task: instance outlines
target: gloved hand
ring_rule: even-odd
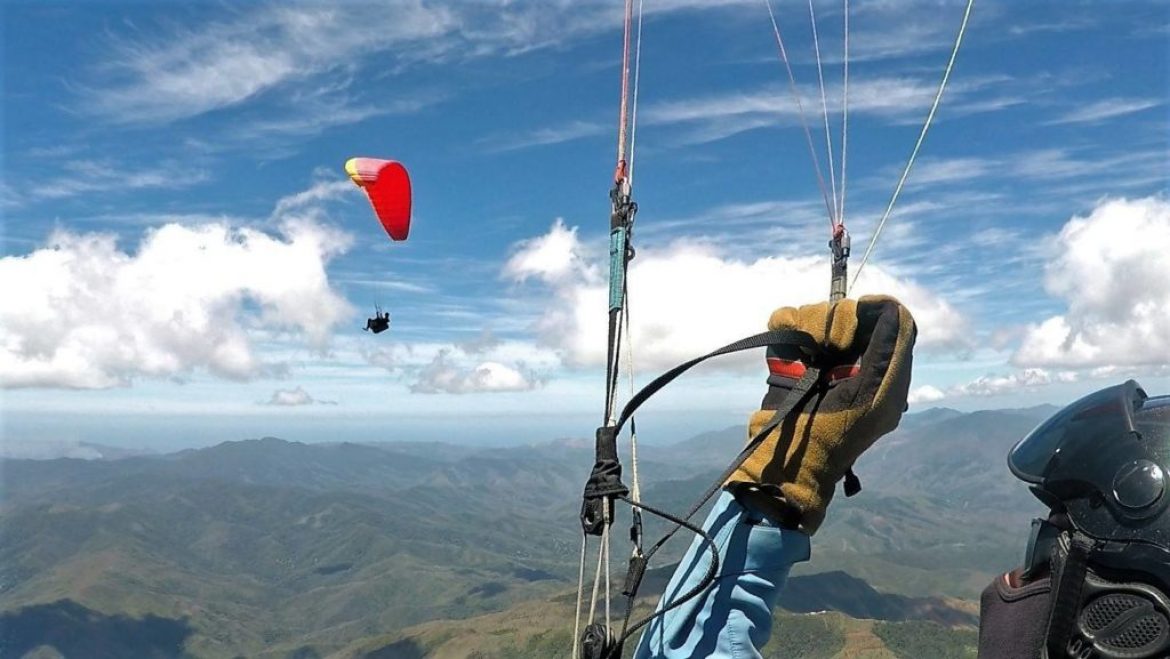
[[[782,503],[789,512],[795,511],[798,528],[811,535],[820,527],[836,486],[857,458],[882,436],[896,428],[906,407],[911,374],[912,350],[918,330],[910,313],[898,300],[887,296],[866,296],[857,300],[845,299],[833,305],[827,302],[794,308],[786,307],[774,311],[767,326],[772,330],[788,329],[806,332],[825,348],[822,381],[809,395],[803,405],[794,410],[795,421],[787,420],[770,433],[727,481],[731,490],[744,483],[756,497],[763,496]],[[769,393],[762,406],[749,420],[749,437],[759,433],[800,375],[790,369],[803,370],[799,363],[788,364],[770,354],[773,367]],[[861,359],[855,375],[847,370]],[[833,380],[830,375],[848,376]]]

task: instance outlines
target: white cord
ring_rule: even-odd
[[[770,0],[764,0],[770,19],[778,49],[787,72],[791,92],[795,99],[819,186],[823,196],[831,225],[834,212],[825,183],[811,135],[811,132],[787,54],[776,18]]]
[[[580,628],[581,612],[583,601],[583,595],[584,575],[587,546],[587,535],[582,534],[582,543],[579,564],[579,573],[575,613],[575,623],[574,627],[572,659],[579,659],[580,645],[578,639],[580,639]]]
[[[828,159],[831,188],[834,206],[830,213],[830,220],[834,225],[839,221],[836,216],[836,209],[837,191],[833,148],[827,107],[827,103],[818,33],[813,0],[808,0],[810,20],[816,58],[819,89],[822,102],[822,109],[826,147],[826,151]]]
[[[837,214],[838,223],[844,223],[844,217],[846,193],[846,177],[848,123],[849,61],[849,0],[844,0],[844,61],[843,66],[844,72],[842,110],[840,185]]]
[[[628,179],[631,186],[633,185],[637,121],[637,114],[640,83],[640,63],[642,36],[643,10],[643,0],[639,0],[638,5],[637,38],[635,49],[635,57],[633,91],[632,107],[630,123],[630,141],[628,165]]]
[[[939,87],[910,157],[907,162],[889,203],[867,248],[850,285],[849,291],[855,286],[862,271],[894,206],[907,178],[936,112],[948,81],[962,41],[973,5],[975,0],[968,0],[961,25],[949,60]]]

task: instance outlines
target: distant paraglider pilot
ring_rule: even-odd
[[[367,323],[362,331],[371,331],[375,334],[381,333],[389,328],[389,313],[381,311],[380,307],[375,307],[375,317],[367,319]]]
[[[344,168],[353,183],[365,191],[379,221],[386,232],[393,241],[405,241],[409,234],[411,219],[412,198],[409,174],[403,165],[394,161],[372,158],[358,157],[347,160]],[[383,312],[376,304],[374,317],[368,319],[364,330],[377,334],[387,330],[390,324],[389,314]]]

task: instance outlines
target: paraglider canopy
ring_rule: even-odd
[[[353,182],[365,191],[381,224],[390,237],[396,241],[402,241],[407,239],[410,227],[412,197],[409,176],[404,166],[395,161],[361,157],[349,159],[345,165],[345,170]]]

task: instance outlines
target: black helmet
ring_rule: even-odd
[[[1085,656],[1116,657],[1165,657],[1170,645],[1170,396],[1149,397],[1134,380],[1090,394],[1058,412],[1022,439],[1009,453],[1008,464],[1013,474],[1031,485],[1032,492],[1053,511],[1065,531],[1053,545],[1052,562],[1055,601],[1049,639],[1058,629],[1063,637],[1059,642],[1073,657],[1073,644],[1096,652]],[[1062,609],[1074,615],[1062,623],[1055,612]],[[1029,546],[1029,555],[1042,553],[1038,547]],[[1033,546],[1039,537],[1034,529]]]

